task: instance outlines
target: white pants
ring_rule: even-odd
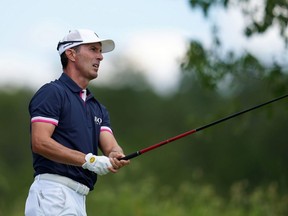
[[[86,211],[86,196],[80,194],[66,186],[62,184],[52,181],[39,179],[35,179],[35,180],[31,186],[29,192],[26,202],[25,209],[25,216],[71,216],[87,216]]]

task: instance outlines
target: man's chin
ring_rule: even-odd
[[[95,72],[91,74],[90,79],[93,80],[91,79],[96,79],[98,76],[98,72]]]

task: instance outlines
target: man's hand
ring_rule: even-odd
[[[112,165],[112,167],[108,169],[112,172],[115,173],[121,168],[124,166],[128,165],[131,162],[128,160],[118,160],[121,158],[125,156],[122,152],[115,151],[111,151],[109,155],[110,161]]]
[[[94,155],[91,153],[87,154],[85,157],[86,162],[81,166],[85,169],[87,169],[99,175],[104,175],[108,173],[109,173],[110,170],[108,169],[112,167],[112,165],[109,158],[105,156],[98,156]]]

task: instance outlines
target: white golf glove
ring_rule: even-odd
[[[87,169],[99,175],[104,175],[108,173],[109,173],[108,167],[112,167],[112,165],[108,157],[104,156],[98,156],[91,154],[93,153],[88,153],[85,157],[86,162],[81,166],[85,169]]]

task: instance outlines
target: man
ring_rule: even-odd
[[[98,175],[104,175],[110,172],[115,173],[122,167],[130,163],[119,159],[125,156],[113,135],[110,125],[109,114],[105,107],[97,101],[87,87],[90,81],[97,78],[100,63],[103,59],[103,53],[112,51],[115,46],[112,40],[100,39],[97,34],[90,30],[81,29],[69,32],[58,44],[57,49],[61,58],[63,72],[59,79],[46,84],[39,89],[32,99],[29,105],[29,110],[31,117],[31,142],[35,180],[31,186],[25,208],[25,215],[29,216],[48,215],[86,215],[85,199],[89,191],[93,190]],[[102,151],[103,156],[98,156],[98,148]]]

